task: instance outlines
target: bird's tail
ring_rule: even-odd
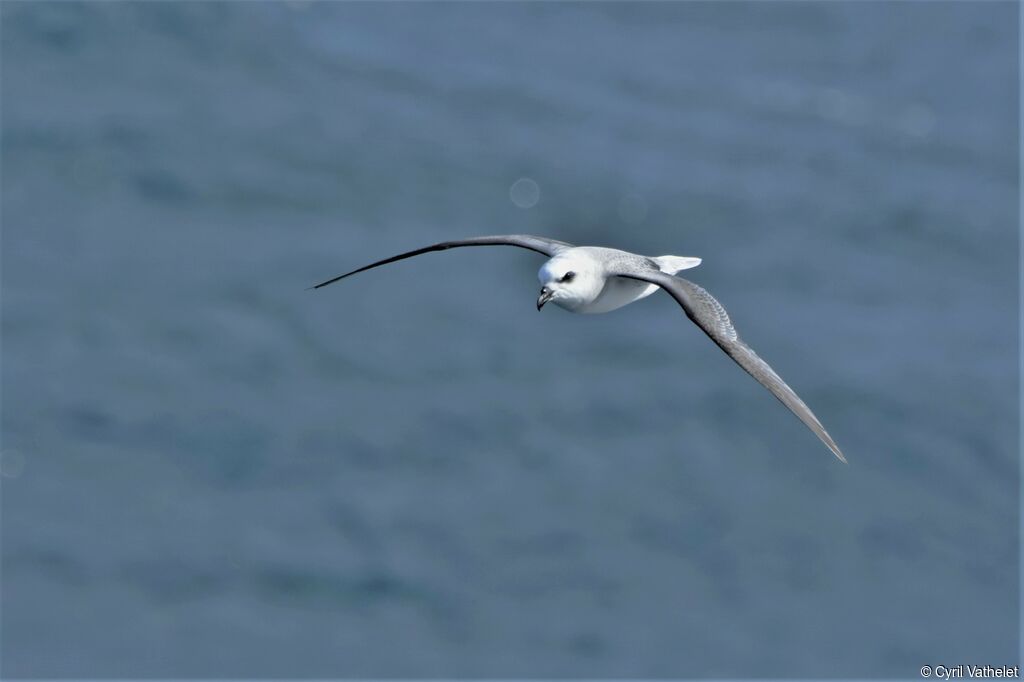
[[[674,274],[682,270],[693,268],[699,265],[703,259],[696,257],[685,257],[668,255],[653,258],[663,273]]]

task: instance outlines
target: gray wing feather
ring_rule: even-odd
[[[696,284],[685,279],[662,273],[634,272],[617,276],[645,281],[656,284],[669,293],[680,305],[691,320],[696,324],[729,356],[787,407],[826,444],[839,460],[846,463],[846,459],[834,441],[811,410],[768,364],[740,339],[724,307],[708,292]]]
[[[550,257],[567,248],[572,248],[572,245],[561,241],[529,235],[495,235],[442,242],[384,259],[314,285],[311,289],[318,289],[355,274],[380,266],[426,253],[460,247],[498,245],[507,245],[520,247],[540,253]]]

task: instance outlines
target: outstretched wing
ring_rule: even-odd
[[[380,266],[433,251],[440,251],[452,248],[474,246],[501,245],[516,246],[534,251],[550,257],[567,248],[573,248],[571,244],[542,237],[527,235],[499,235],[493,236],[476,237],[467,239],[443,242],[394,256],[368,265],[317,284],[311,288],[318,289],[355,274]]]
[[[724,307],[703,288],[688,280],[659,272],[632,272],[617,275],[622,277],[654,283],[669,293],[681,306],[689,318],[695,323],[728,355],[786,406],[827,445],[837,458],[843,462],[847,461],[839,448],[810,409],[770,366],[740,339]]]

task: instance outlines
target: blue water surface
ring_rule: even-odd
[[[1014,3],[334,3],[4,2],[0,8],[2,127],[2,672],[3,677],[568,677],[916,677],[922,664],[1015,664],[1018,650],[1018,6]],[[387,255],[449,238],[527,231],[579,243],[704,258],[688,275],[722,300],[746,340],[812,405],[851,461],[846,467],[660,294],[603,317],[536,309],[538,255],[514,249],[467,249],[420,257],[311,293],[308,285]]]

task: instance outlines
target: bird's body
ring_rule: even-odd
[[[553,297],[551,302],[571,312],[593,314],[609,312],[650,295],[659,289],[657,284],[619,277],[614,273],[629,269],[640,271],[661,272],[672,275],[684,269],[695,267],[701,263],[701,258],[671,256],[647,257],[611,248],[585,246],[566,249],[549,260],[541,267],[538,276],[543,285],[557,280],[566,271],[574,272],[578,278],[585,273],[593,275],[592,284],[585,287],[577,280],[574,287],[582,296]]]
[[[690,319],[739,365],[784,404],[827,445],[838,459],[847,462],[838,447],[809,408],[769,365],[740,339],[724,307],[705,290],[692,282],[674,275],[681,270],[695,267],[701,263],[700,258],[673,256],[648,257],[611,248],[573,245],[555,240],[527,235],[500,235],[439,243],[379,261],[321,283],[312,288],[320,288],[354,274],[386,264],[425,253],[459,247],[494,245],[511,245],[535,251],[549,257],[537,274],[543,288],[536,302],[538,311],[549,302],[572,312],[591,314],[609,312],[650,295],[661,288],[672,296]]]

